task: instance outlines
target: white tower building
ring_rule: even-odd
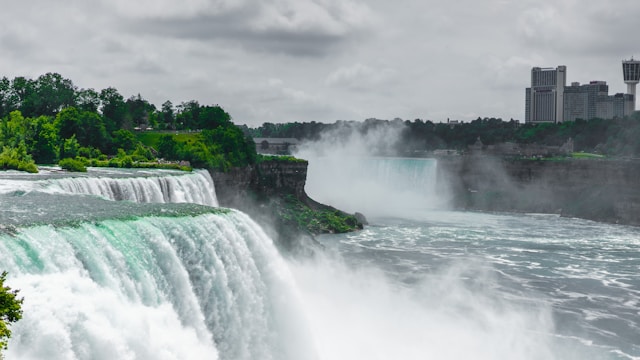
[[[623,70],[624,81],[627,85],[627,93],[633,95],[634,105],[634,111],[636,108],[635,104],[637,103],[636,96],[636,86],[640,81],[640,61],[632,59],[628,60],[623,60],[622,64]]]

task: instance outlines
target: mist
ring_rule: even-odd
[[[364,266],[351,267],[341,257],[326,253],[324,255],[289,264],[300,288],[307,319],[321,359],[475,359],[575,359],[580,357],[553,339],[554,327],[550,308],[541,302],[526,304],[505,300],[495,291],[496,281],[492,272],[482,260],[455,262],[431,274],[420,274],[417,281],[410,286],[403,286],[379,268]]]
[[[348,212],[360,212],[368,216],[391,216],[405,215],[418,210],[438,209],[445,203],[447,196],[437,190],[437,161],[433,159],[398,157],[398,150],[402,132],[407,129],[402,122],[390,122],[383,125],[369,126],[365,124],[345,123],[322,133],[319,140],[303,142],[293,155],[309,161],[307,181],[305,190],[310,197]]]

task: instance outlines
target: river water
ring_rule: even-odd
[[[640,359],[640,229],[540,214],[491,214],[440,210],[446,194],[438,194],[432,185],[437,166],[434,161],[407,159],[368,160],[362,168],[348,161],[349,184],[334,182],[317,171],[338,171],[319,159],[310,164],[307,190],[313,198],[367,214],[371,223],[360,232],[320,236],[323,247],[312,258],[280,253],[259,226],[240,212],[217,210],[213,183],[206,173],[189,174],[153,172],[105,174],[98,171],[77,181],[53,174],[38,176],[0,175],[0,269],[9,271],[8,286],[22,290],[25,318],[15,324],[6,359],[472,359]],[[334,198],[336,186],[347,188],[338,199]],[[143,191],[144,196],[120,196],[131,191]],[[194,186],[199,194],[184,194]]]
[[[294,271],[309,298],[304,299],[313,323],[321,330],[318,336],[327,359],[365,358],[370,359],[401,358],[406,359],[636,359],[640,356],[640,231],[636,228],[602,224],[547,215],[504,215],[454,212],[425,212],[412,218],[374,218],[364,231],[352,234],[324,236],[321,240],[331,255],[323,256],[311,265],[305,263]]]
[[[314,295],[306,300],[316,307],[326,306],[326,312],[308,309],[314,320],[324,325],[327,343],[348,339],[342,346],[320,345],[320,349],[330,349],[328,359],[342,359],[339,349],[352,349],[352,358],[459,359],[640,359],[640,228],[607,224],[543,214],[496,214],[445,210],[448,197],[445,186],[436,186],[437,161],[430,159],[351,157],[325,152],[321,157],[307,151],[303,156],[310,160],[307,191],[312,198],[367,215],[370,223],[363,231],[351,234],[323,236],[321,240],[328,250],[314,266],[297,268],[293,274],[309,274],[298,282]],[[326,294],[350,294],[336,297],[341,304],[321,299]],[[341,281],[339,292],[331,288]],[[351,323],[339,321],[353,316]],[[358,346],[350,347],[351,341],[360,342]],[[333,317],[334,324],[326,324]],[[325,284],[321,290],[316,284]],[[309,268],[322,270],[304,271]]]

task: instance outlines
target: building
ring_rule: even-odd
[[[623,73],[624,81],[627,85],[627,93],[633,96],[633,112],[636,108],[636,86],[640,81],[640,61],[632,59],[628,60],[623,60],[622,64],[623,68]]]
[[[297,150],[297,146],[299,145],[299,141],[294,138],[253,138],[255,143],[257,152],[262,154],[283,155],[289,155],[293,152]]]
[[[531,87],[526,89],[525,114],[525,122],[529,123],[556,122],[560,122],[564,121],[564,92],[566,85],[566,66],[559,66],[556,68],[544,68],[534,67],[531,72]]]
[[[597,105],[597,112],[595,117],[603,119],[609,119],[618,118],[630,115],[634,112],[634,95],[618,93],[614,95],[599,97]]]
[[[603,81],[592,81],[588,84],[581,84],[577,82],[573,82],[571,86],[565,87],[564,94],[564,103],[563,108],[564,110],[563,121],[574,121],[577,119],[590,119],[598,117],[598,100],[608,96],[608,85]]]
[[[625,81],[628,85],[628,94],[608,95],[609,87],[605,81],[593,81],[582,85],[577,82],[572,82],[570,86],[566,86],[566,66],[559,66],[555,68],[545,68],[533,67],[531,75],[531,87],[526,89],[525,110],[525,123],[559,123],[565,121],[574,121],[578,119],[588,120],[593,118],[610,119],[627,116],[633,113],[635,109],[635,87],[640,79],[640,61],[630,60],[623,62]]]

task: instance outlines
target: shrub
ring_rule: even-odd
[[[38,169],[33,160],[31,156],[26,153],[26,148],[23,142],[16,148],[4,147],[2,153],[0,153],[0,169],[8,170],[10,169],[29,172],[32,173],[37,173]]]
[[[80,159],[68,158],[66,158],[59,161],[59,166],[63,169],[68,171],[77,172],[87,172],[87,168],[86,167],[85,162]]]
[[[7,274],[5,271],[0,274],[0,350],[6,349],[8,341],[11,335],[11,332],[8,327],[12,323],[16,322],[22,318],[22,311],[21,307],[23,300],[17,298],[18,290],[12,290],[9,286],[4,286]],[[3,357],[0,353],[0,359]]]

